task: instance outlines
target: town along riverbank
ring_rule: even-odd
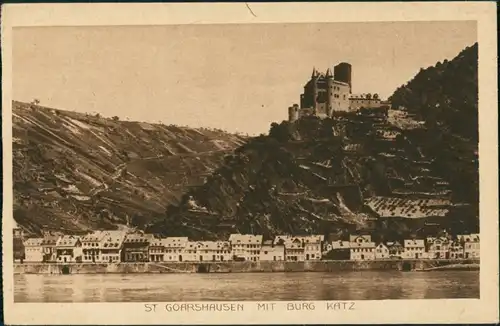
[[[375,261],[315,261],[293,262],[288,261],[232,262],[158,262],[134,263],[119,263],[115,264],[95,263],[14,263],[14,274],[99,274],[156,273],[251,273],[274,272],[325,272],[371,270],[404,271],[423,271],[442,270],[449,266],[455,269],[479,269],[479,260],[379,260]]]

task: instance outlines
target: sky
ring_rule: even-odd
[[[353,93],[378,93],[385,100],[396,88],[410,80],[420,69],[454,57],[463,49],[477,41],[476,22],[451,22],[400,22],[285,24],[197,25],[70,27],[37,27],[15,28],[13,36],[13,99],[20,101],[40,100],[41,105],[61,109],[119,117],[123,120],[155,122],[185,126],[216,128],[253,135],[268,132],[270,124],[287,119],[287,107],[298,102],[304,85],[310,77],[313,67],[323,71],[343,61],[351,63],[353,71],[352,80]]]

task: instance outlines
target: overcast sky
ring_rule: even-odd
[[[120,117],[124,119],[182,125],[212,127],[252,134],[267,133],[271,122],[286,120],[288,106],[298,102],[303,86],[310,76],[313,66],[322,71],[342,61],[350,62],[353,67],[353,93],[377,92],[385,99],[399,86],[413,77],[420,69],[454,57],[464,48],[477,41],[476,22],[398,22],[392,23],[257,24],[237,25],[195,25],[98,27],[43,27],[15,29],[13,51],[13,99],[23,101],[40,100],[42,105],[63,109]]]

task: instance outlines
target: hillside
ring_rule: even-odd
[[[123,121],[73,112],[59,110],[13,101],[13,172],[14,194],[14,220],[28,231],[37,233],[43,228],[74,232],[97,228],[115,228],[121,225],[144,227],[154,218],[164,213],[167,205],[178,203],[182,195],[192,187],[203,184],[208,176],[221,165],[224,155],[245,143],[246,138],[221,131]]]
[[[473,232],[478,230],[477,199],[477,130],[477,118],[469,120],[469,130],[465,131],[458,126],[468,120],[464,117],[477,114],[477,46],[465,50],[455,60],[421,71],[415,79],[395,92],[392,98],[395,110],[364,110],[359,113],[347,113],[323,120],[311,117],[291,123],[272,124],[269,136],[254,138],[226,158],[223,165],[201,186],[190,190],[183,198],[180,205],[170,205],[164,218],[157,221],[149,230],[169,235],[182,234],[197,238],[225,238],[229,232],[262,233],[266,238],[281,233],[301,234],[305,233],[346,234],[355,230],[372,232],[376,238],[396,238],[435,233],[444,228],[452,232]],[[432,100],[444,100],[447,105],[438,105],[437,112],[432,112]],[[425,99],[420,102],[412,99]]]
[[[404,107],[406,111],[416,115],[426,123],[426,133],[415,133],[411,136],[417,141],[420,141],[426,154],[435,158],[441,164],[435,168],[453,182],[454,196],[461,201],[468,201],[477,205],[479,201],[478,133],[478,44],[476,43],[460,52],[457,57],[450,61],[439,62],[435,66],[423,69],[410,81],[396,90],[390,99],[395,107]],[[422,140],[422,136],[428,139]]]

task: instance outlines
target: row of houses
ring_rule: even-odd
[[[406,239],[401,243],[397,241],[376,243],[371,240],[371,236],[367,235],[351,235],[349,241],[344,241],[340,240],[325,244],[323,253],[325,258],[337,260],[372,260],[395,259],[480,259],[480,241],[479,234],[469,234],[467,235],[459,235],[453,238],[447,236],[439,237],[429,237],[425,239]]]
[[[479,258],[479,234],[461,235],[452,240],[448,237],[404,240],[403,243],[396,242],[374,243],[369,235],[351,235],[348,241],[326,241],[322,235],[295,236],[281,235],[271,240],[264,240],[262,235],[232,234],[227,241],[192,241],[185,237],[175,237],[159,238],[149,234],[120,231],[96,231],[83,236],[46,234],[39,238],[29,238],[24,241],[24,262],[55,262],[68,263],[72,262],[93,263],[144,262],[186,262],[219,261],[311,261],[324,259],[345,260],[412,259],[452,259]]]

